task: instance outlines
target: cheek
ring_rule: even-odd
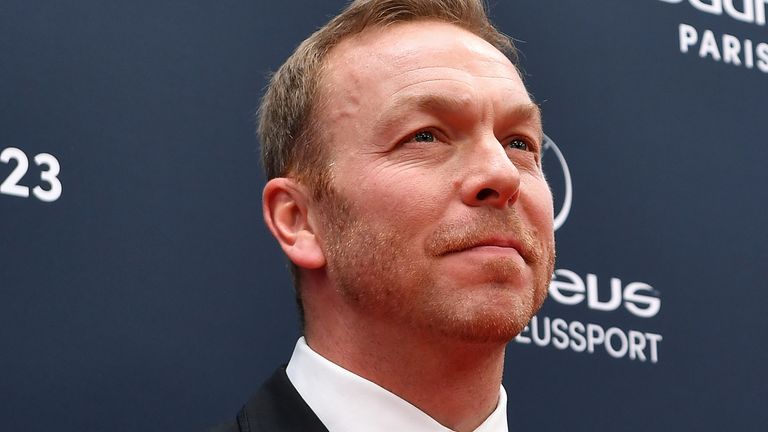
[[[548,184],[542,179],[534,179],[521,186],[525,192],[521,197],[526,211],[532,222],[538,229],[551,231],[553,227],[554,212],[553,207],[553,199]]]
[[[355,200],[360,206],[360,213],[381,226],[389,226],[407,235],[416,236],[423,232],[428,232],[441,218],[445,205],[445,198],[449,195],[447,191],[435,185],[427,184],[417,177],[399,177],[391,176],[387,178],[368,179],[360,185],[355,194]]]

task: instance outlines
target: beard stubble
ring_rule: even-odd
[[[489,209],[480,210],[473,217],[436,227],[427,240],[423,250],[395,224],[378,227],[361,217],[350,201],[332,188],[323,198],[321,204],[328,275],[347,304],[361,313],[415,330],[433,332],[467,342],[507,342],[519,334],[544,301],[554,265],[554,246],[551,234],[544,233],[545,239],[539,239],[534,232],[526,228],[516,213]],[[525,263],[533,271],[533,280],[525,286],[510,287],[511,283],[524,281],[524,268],[511,257],[500,257],[484,261],[478,270],[487,278],[482,287],[454,287],[450,289],[442,284],[435,268],[437,260],[445,254],[472,246],[475,242],[501,232],[514,233],[521,246],[519,251]],[[416,259],[410,259],[409,252],[422,254]]]

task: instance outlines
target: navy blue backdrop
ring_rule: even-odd
[[[275,366],[286,361],[299,332],[285,260],[262,224],[260,206],[261,172],[252,119],[268,73],[276,69],[302,39],[342,7],[343,1],[236,1],[70,2],[5,0],[0,6],[0,429],[12,431],[132,431],[199,430],[229,417]],[[765,430],[768,423],[768,362],[765,273],[768,251],[766,230],[768,46],[764,3],[760,0],[696,0],[588,1],[520,0],[491,2],[492,20],[519,41],[528,86],[543,107],[546,133],[553,139],[544,158],[558,210],[558,261],[547,305],[508,349],[504,382],[509,394],[510,429],[517,431]]]

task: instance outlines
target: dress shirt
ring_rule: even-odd
[[[341,367],[323,357],[310,348],[302,336],[297,343],[287,369],[288,378],[304,400],[330,432],[452,432],[450,430],[413,405],[380,386]],[[500,392],[498,405],[491,414],[474,432],[508,432],[506,411],[507,395],[502,385]]]

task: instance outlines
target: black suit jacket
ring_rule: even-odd
[[[290,381],[286,373],[285,366],[275,372],[261,387],[258,391],[243,407],[238,414],[235,421],[211,429],[207,432],[329,432],[305,402]]]

